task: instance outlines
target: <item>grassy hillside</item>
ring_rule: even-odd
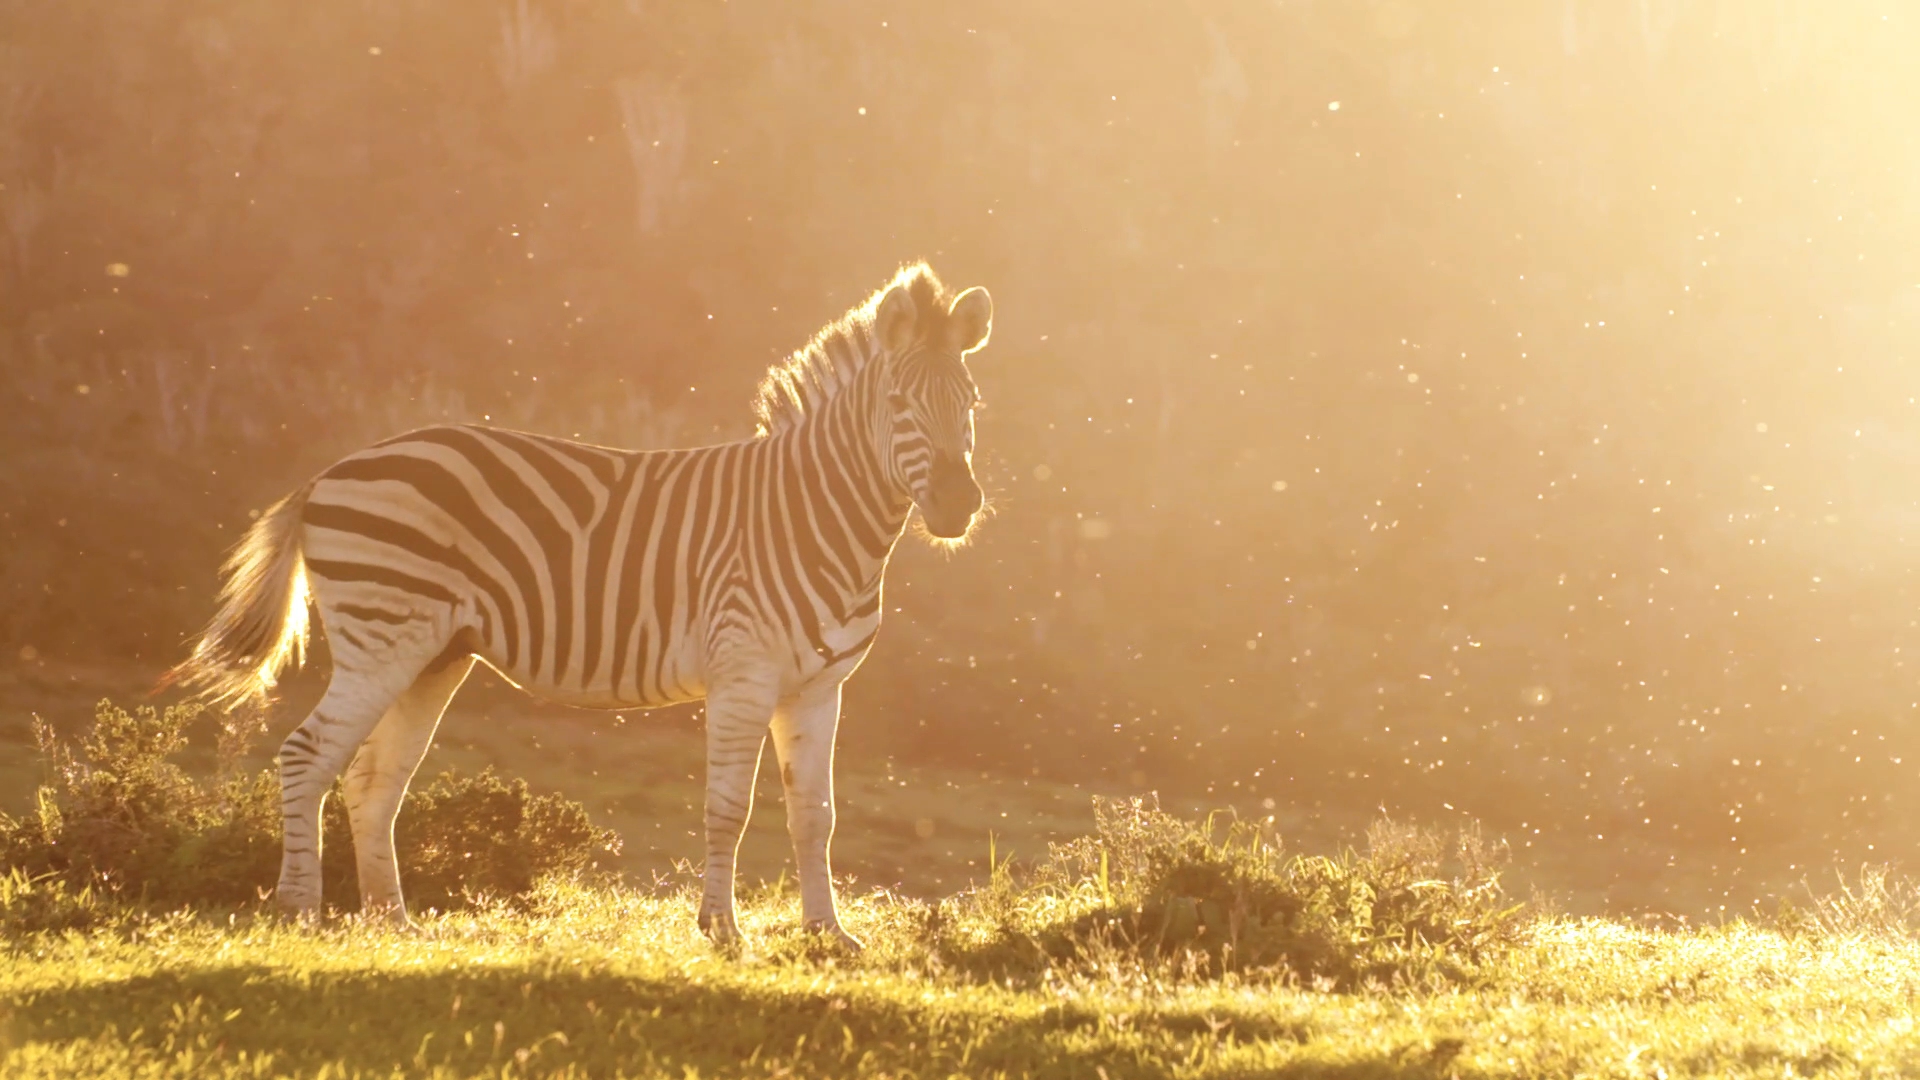
[[[0,974],[0,1073],[10,1077],[455,1076],[1151,1077],[1427,1077],[1910,1076],[1920,1069],[1911,1003],[1920,991],[1920,945],[1896,934],[1783,933],[1746,924],[1674,933],[1594,920],[1541,920],[1526,926],[1510,950],[1463,980],[1333,991],[1262,973],[1210,980],[1178,961],[1092,955],[992,981],[963,963],[943,967],[927,944],[922,908],[873,894],[852,904],[847,923],[870,943],[859,959],[822,955],[793,930],[798,913],[791,897],[765,895],[748,905],[744,925],[760,944],[747,957],[718,956],[692,928],[693,895],[553,890],[528,914],[501,910],[435,919],[414,937],[353,923],[309,931],[240,916],[231,924],[184,918],[11,941]]]

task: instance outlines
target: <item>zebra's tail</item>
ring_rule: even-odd
[[[297,667],[303,660],[309,632],[309,589],[302,551],[300,531],[302,511],[312,487],[310,483],[266,509],[222,566],[223,583],[218,611],[198,639],[189,658],[163,675],[158,686],[182,685],[212,703],[228,705],[249,701],[264,702],[289,661]]]

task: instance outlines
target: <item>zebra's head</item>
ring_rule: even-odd
[[[970,288],[946,304],[929,274],[891,288],[882,298],[874,319],[874,330],[887,359],[887,397],[890,426],[888,466],[894,484],[920,508],[928,532],[941,539],[965,538],[983,504],[983,494],[971,471],[974,442],[973,412],[980,399],[963,357],[985,345],[991,330],[992,302],[985,288]]]

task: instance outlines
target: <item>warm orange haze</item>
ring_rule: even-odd
[[[878,778],[856,801],[893,825],[889,859],[863,856],[843,827],[834,869],[921,891],[960,884],[913,865],[983,859],[935,830],[936,806],[986,803],[982,792],[1055,784],[1060,822],[1086,817],[1085,794],[1157,791],[1179,806],[1229,806],[1299,836],[1340,836],[1377,812],[1449,826],[1471,817],[1512,845],[1516,876],[1586,911],[1718,914],[1864,862],[1909,862],[1920,833],[1920,608],[1913,588],[1920,514],[1919,15],[1899,5],[1534,2],[969,5],[564,2],[287,5],[151,3],[0,4],[0,810],[22,811],[38,778],[28,713],[75,730],[103,693],[133,701],[215,610],[220,558],[270,505],[347,455],[416,427],[469,422],[642,451],[749,439],[764,373],[916,258],[954,287],[992,290],[992,347],[968,367],[983,402],[973,464],[988,510],[963,551],[904,538],[891,561],[879,635],[844,696],[838,767]],[[627,839],[630,870],[701,856],[698,806],[651,804],[611,764],[664,731],[695,739],[690,712],[597,716],[503,701],[497,684],[439,737],[504,748],[649,823]],[[321,694],[316,677],[292,683],[270,726],[276,746]],[[955,786],[915,790],[912,770],[937,770]]]

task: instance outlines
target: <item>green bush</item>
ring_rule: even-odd
[[[6,922],[10,929],[59,922],[36,911],[93,912],[97,896],[151,909],[235,907],[266,898],[276,881],[280,852],[279,784],[273,770],[248,771],[239,766],[256,726],[228,717],[218,732],[215,775],[195,778],[173,760],[186,748],[190,729],[204,712],[197,704],[127,711],[103,700],[91,727],[76,743],[58,736],[46,722],[36,721],[35,734],[51,780],[37,792],[34,810],[18,818],[0,814],[0,871],[7,873]],[[618,851],[618,835],[592,824],[583,806],[557,795],[532,795],[524,781],[501,779],[488,770],[475,778],[446,773],[409,797],[396,824],[396,847],[411,907],[451,910],[481,897],[513,899],[527,894],[541,877],[587,871],[600,853]],[[327,901],[348,910],[358,904],[350,835],[342,798],[332,797],[324,819]]]
[[[104,701],[97,707],[93,724],[76,745],[58,736],[49,724],[36,718],[35,736],[52,781],[37,791],[35,811],[17,819],[0,814],[0,860],[32,878],[56,877],[72,886],[158,907],[239,905],[252,900],[275,880],[279,851],[278,786],[270,773],[245,774],[236,767],[244,736],[231,724],[222,733],[221,767],[211,780],[195,779],[171,759],[187,747],[189,728],[203,711],[198,706],[142,707],[131,713]]]
[[[925,928],[947,962],[1003,978],[1023,969],[1031,975],[1061,962],[1106,965],[1118,958],[1180,960],[1196,972],[1295,977],[1332,988],[1352,988],[1371,983],[1469,979],[1480,963],[1513,942],[1524,905],[1509,903],[1499,883],[1504,849],[1469,828],[1452,839],[1385,820],[1370,829],[1365,854],[1349,850],[1333,857],[1288,855],[1269,827],[1240,821],[1188,822],[1161,811],[1154,799],[1096,799],[1096,834],[1054,848],[1023,880],[1008,863],[996,863],[990,881],[961,902],[928,911]]]
[[[483,897],[518,899],[529,895],[539,881],[550,876],[576,876],[595,867],[598,854],[617,854],[621,842],[616,832],[593,825],[583,805],[556,794],[533,795],[524,779],[502,779],[489,767],[472,778],[450,771],[409,795],[395,826],[395,843],[410,908],[457,909]],[[345,814],[341,809],[339,827],[345,829]]]

